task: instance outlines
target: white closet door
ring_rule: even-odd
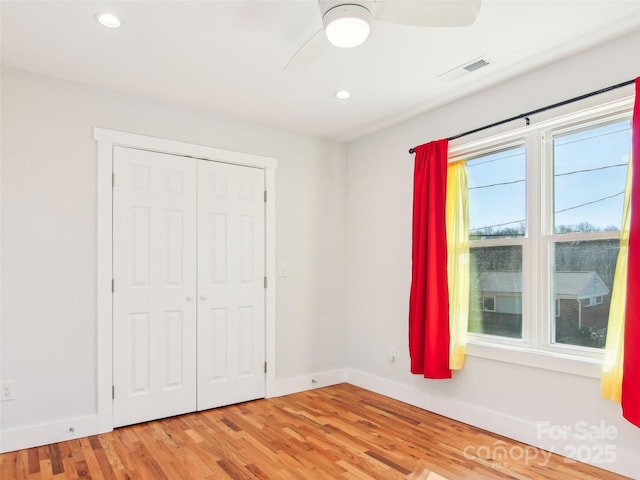
[[[198,165],[198,407],[199,410],[265,397],[264,362],[265,358],[264,283],[265,262],[264,255],[264,170],[247,167],[201,161]]]
[[[114,151],[113,260],[114,282],[113,307],[113,374],[115,393],[113,404],[114,427],[195,411],[196,406],[196,211],[197,165],[195,159],[125,148],[116,147]]]

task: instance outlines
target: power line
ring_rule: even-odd
[[[479,157],[474,159],[467,160],[467,168],[470,168],[493,162],[505,160],[518,157],[524,157],[525,152],[515,152],[515,153],[508,155],[488,160],[483,161],[479,161],[479,159],[484,157]],[[522,147],[518,148],[521,149]]]
[[[630,121],[625,121],[626,126],[623,128],[618,130],[597,134],[586,137],[576,139],[563,142],[559,141],[564,137],[558,137],[554,138],[554,142],[557,142],[557,147],[561,147],[575,143],[581,142],[598,138],[622,132],[627,132],[631,133]]]
[[[512,224],[517,223],[525,222],[525,218],[520,220],[512,221],[499,224],[492,225],[471,229],[470,232],[472,231],[476,231],[484,229],[488,229]]]
[[[611,168],[624,167],[628,166],[628,163],[619,163],[595,168],[578,170],[556,174],[553,176],[556,177],[565,176],[580,173],[590,172],[603,170]],[[472,187],[468,187],[468,190],[480,189],[487,188],[495,186],[499,186],[512,184],[524,182],[526,179],[513,180],[515,181],[502,182],[484,185]]]
[[[615,194],[603,197],[600,198],[593,201],[587,202],[560,210],[555,211],[554,213],[561,213],[566,211],[575,209],[588,205],[600,202],[609,199],[616,197],[625,193],[622,191]]]
[[[616,197],[625,193],[622,191],[615,194],[599,198],[595,200],[570,207],[560,210],[554,212],[555,214],[564,212],[582,207],[588,205],[596,203]],[[525,218],[520,220],[511,221],[498,224],[491,225],[475,228],[470,230],[470,232],[497,227],[518,223],[525,222]]]
[[[473,187],[468,187],[468,190],[480,189],[485,188],[496,186],[506,185],[518,183],[521,183],[525,181],[525,179],[519,179],[521,180],[516,180],[507,182],[503,182],[485,185]]]
[[[620,163],[618,164],[614,164],[590,169],[586,169],[573,171],[557,174],[554,175],[554,177],[564,176],[579,173],[597,171],[612,168],[624,166],[628,166],[628,163]]]

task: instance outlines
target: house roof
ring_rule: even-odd
[[[502,271],[485,271],[483,272],[478,272],[476,277],[477,285],[474,285],[472,279],[472,290],[478,289],[477,291],[485,293],[522,293],[522,272]]]
[[[588,271],[584,272],[556,272],[554,275],[555,295],[575,298],[580,299],[609,294],[609,289],[598,274],[594,271]],[[509,271],[486,271],[477,273],[477,281],[476,285],[471,284],[473,288],[482,293],[522,293],[522,273]]]
[[[555,295],[558,296],[564,295],[569,296],[574,296],[579,299],[609,294],[609,290],[600,277],[595,271],[588,272],[558,272],[554,274]]]

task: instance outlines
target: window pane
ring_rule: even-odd
[[[627,165],[629,160],[631,140],[630,120],[626,120],[555,137],[553,144],[554,166],[554,233],[615,230],[620,229]]]
[[[485,247],[470,248],[470,289],[469,332],[515,338],[522,338],[522,246]]]
[[[554,266],[552,282],[552,300],[557,310],[552,318],[552,333],[557,343],[597,348],[603,348],[605,344],[611,291],[619,247],[619,239],[572,242],[560,242],[554,244]]]
[[[470,159],[467,163],[469,207],[469,226],[471,239],[524,236],[525,232],[525,147],[521,146]]]

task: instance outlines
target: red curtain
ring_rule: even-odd
[[[632,123],[632,179],[630,207],[631,211],[628,253],[627,289],[625,311],[624,356],[621,402],[624,417],[640,428],[640,76],[635,83],[635,102]]]
[[[445,207],[448,154],[448,140],[444,139],[425,144],[415,148],[413,215],[412,278],[410,296],[409,321],[409,344],[411,360],[411,372],[435,379],[451,378],[451,371],[449,367],[449,346],[450,340],[447,271],[447,251],[445,221],[446,217]]]

